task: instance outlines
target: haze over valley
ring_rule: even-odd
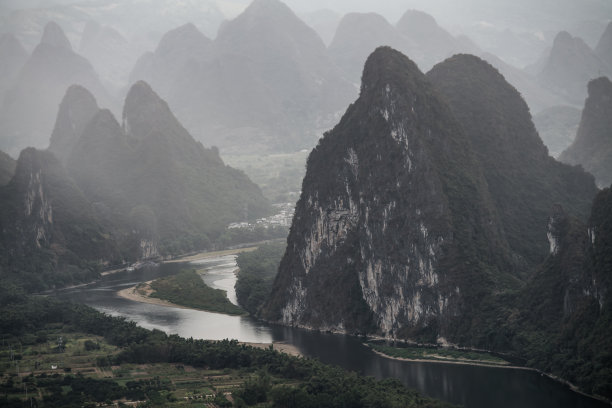
[[[603,0],[469,1],[277,0],[5,0],[0,3],[0,328],[3,340],[0,356],[0,406],[81,406],[98,403],[182,406],[197,401],[208,406],[503,407],[601,407],[612,400],[612,3]]]

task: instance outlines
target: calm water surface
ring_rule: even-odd
[[[503,408],[601,408],[610,406],[573,392],[566,387],[539,374],[531,371],[433,363],[405,362],[380,357],[364,346],[359,339],[349,336],[334,335],[265,324],[249,317],[241,317],[134,302],[117,296],[116,292],[144,281],[174,274],[185,268],[206,268],[203,279],[209,286],[226,290],[231,301],[236,304],[234,285],[235,255],[199,260],[190,264],[182,263],[165,264],[130,272],[122,272],[104,277],[98,282],[84,287],[57,292],[57,296],[86,304],[111,315],[125,317],[146,328],[157,329],[180,336],[215,340],[233,338],[247,342],[263,342],[282,341],[295,345],[303,355],[317,358],[326,363],[339,365],[347,369],[378,378],[393,377],[429,396],[441,399],[470,408],[498,407]]]

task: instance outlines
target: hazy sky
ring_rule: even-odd
[[[612,0],[382,0],[284,0],[296,12],[309,12],[321,9],[328,9],[344,14],[351,11],[362,12],[374,11],[383,15],[392,23],[396,22],[406,10],[412,8],[424,11],[433,15],[442,23],[448,25],[460,25],[483,21],[513,27],[522,24],[532,25],[537,24],[551,25],[542,29],[556,29],[556,26],[588,19],[605,20],[612,20]],[[235,6],[242,7],[248,4],[251,0],[218,0],[218,3],[231,3]]]

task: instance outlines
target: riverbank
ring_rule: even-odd
[[[271,346],[275,350],[285,354],[302,357],[303,356],[297,347],[291,344],[284,342],[261,343],[243,342],[239,342],[242,344],[253,347],[262,349],[266,349]]]
[[[154,280],[150,280],[125,289],[123,289],[117,292],[117,295],[122,298],[137,302],[169,307],[184,309],[195,309],[188,307],[175,304],[161,299],[149,297],[153,290],[150,285]]]
[[[409,358],[392,356],[381,351],[375,349],[370,345],[366,343],[362,343],[379,356],[387,359],[400,361],[429,363],[448,364],[473,366],[508,369],[520,370],[536,372],[542,376],[548,377],[552,380],[562,384],[566,386],[573,391],[586,397],[612,405],[612,401],[601,396],[586,393],[574,384],[557,376],[544,372],[535,368],[513,365],[511,363],[503,364],[488,363],[484,361],[461,359],[452,359],[439,356],[435,358]]]
[[[472,366],[491,367],[497,368],[518,369],[532,371],[539,371],[532,368],[521,366],[511,365],[510,363],[506,364],[487,363],[479,360],[457,359],[443,358],[443,357],[427,359],[429,358],[409,358],[392,356],[379,351],[364,343],[364,345],[368,347],[376,354],[382,357],[393,360],[413,362],[438,363],[447,364],[468,365]]]
[[[182,255],[171,259],[161,260],[160,263],[168,263],[191,262],[206,259],[230,255],[236,255],[245,252],[255,251],[260,243],[253,243],[252,246],[246,247],[212,251],[204,251]],[[127,267],[123,267],[101,272],[100,275],[105,276],[115,274],[121,272],[126,271]],[[90,284],[91,282],[82,284],[85,285]]]

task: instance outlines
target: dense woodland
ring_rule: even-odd
[[[278,242],[261,245],[257,250],[250,252],[244,252],[238,255],[236,260],[239,270],[235,287],[237,299],[240,305],[251,314],[256,316],[260,308],[268,298],[272,289],[272,285],[277,273],[279,264],[286,247],[286,242]]]

